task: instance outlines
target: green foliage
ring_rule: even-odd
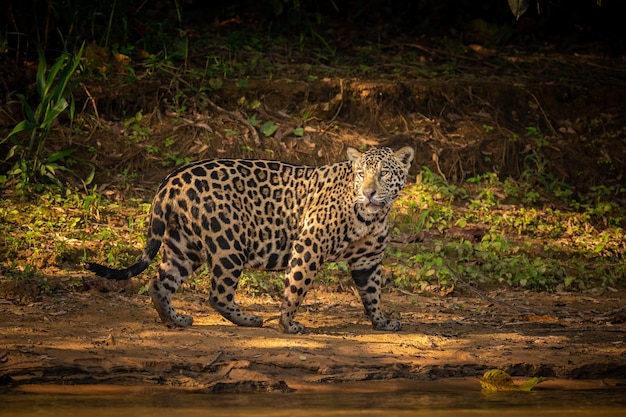
[[[545,138],[539,129],[531,126],[526,128],[526,137],[527,137],[533,140],[535,145],[536,149],[540,149],[549,145],[549,141]]]
[[[164,147],[166,148],[166,152],[164,152],[164,159],[162,163],[163,166],[174,166],[176,167],[188,164],[192,162],[192,157],[181,157],[180,152],[173,149],[175,142],[172,138],[166,138],[164,141]]]
[[[268,295],[276,298],[282,294],[283,290],[284,273],[280,272],[271,272],[247,271],[241,275],[238,285],[239,289],[249,294],[260,295]]]
[[[594,286],[626,284],[625,268],[620,260],[626,253],[626,234],[623,228],[625,210],[614,202],[626,193],[623,187],[599,187],[579,200],[574,200],[564,184],[549,183],[543,187],[507,178],[503,183],[496,174],[484,174],[469,179],[463,188],[448,184],[440,177],[425,169],[418,175],[416,183],[406,188],[392,213],[392,222],[395,234],[406,235],[417,234],[427,236],[424,241],[403,245],[399,248],[393,245],[388,248],[386,262],[393,282],[396,286],[414,291],[447,293],[458,284],[458,278],[474,285],[501,285],[536,290],[578,290]],[[539,200],[543,203],[541,208],[534,207]],[[536,173],[526,178],[537,178]]]
[[[9,48],[14,49],[17,55],[28,56],[33,52],[28,49],[34,45],[47,45],[48,51],[78,48],[84,42],[97,44],[108,50],[116,50],[123,51],[127,45],[141,46],[144,50],[174,51],[176,53],[183,47],[175,44],[186,42],[178,36],[172,36],[172,28],[180,28],[182,21],[182,4],[180,0],[162,3],[152,6],[130,0],[95,0],[88,2],[76,0],[66,0],[46,3],[30,2],[12,2],[12,7],[8,8],[7,22],[11,22],[10,30],[16,32],[11,35]],[[29,42],[14,42],[17,36]]]
[[[442,230],[450,225],[454,219],[454,211],[450,203],[457,198],[462,199],[466,198],[465,190],[448,184],[439,176],[430,171],[427,167],[423,167],[417,177],[414,185],[407,187],[396,203],[397,211],[392,212],[392,221],[397,227],[396,232],[407,228],[416,233],[434,228],[438,230]]]
[[[134,116],[129,118],[123,122],[124,131],[123,132],[123,136],[127,139],[124,141],[128,144],[142,142],[150,136],[152,132],[145,119],[141,111],[139,111]]]
[[[0,199],[0,250],[5,256],[0,257],[0,268],[5,278],[3,287],[11,296],[31,298],[51,294],[70,285],[75,286],[75,279],[66,268],[58,269],[63,263],[78,264],[84,253],[82,243],[90,233],[84,230],[94,218],[99,218],[104,210],[100,195],[93,189],[85,193],[77,193],[70,190],[58,191],[47,191],[40,195],[37,203],[27,201]]]
[[[25,118],[14,127],[5,139],[1,139],[0,144],[10,140],[12,145],[3,163],[15,158],[13,166],[6,176],[0,178],[0,182],[15,181],[17,189],[23,189],[47,181],[59,185],[58,170],[74,174],[69,165],[69,159],[76,149],[67,149],[50,154],[46,154],[45,144],[50,130],[59,117],[65,114],[72,120],[75,113],[75,106],[72,94],[72,90],[78,82],[76,75],[81,60],[82,52],[82,47],[75,55],[63,54],[48,68],[48,64],[43,52],[39,49],[39,61],[36,79],[37,104],[32,107],[26,95],[16,94],[22,105]],[[91,175],[84,179],[85,186],[89,184],[93,177],[93,169]]]
[[[247,120],[250,125],[258,128],[261,133],[266,137],[270,137],[275,134],[279,127],[272,120],[264,122],[258,119],[256,114],[252,114]],[[302,127],[298,127],[293,129],[292,130],[292,134],[297,137],[303,137],[306,130]],[[261,104],[256,101],[249,103],[242,100],[240,104],[248,106],[250,108],[255,108]]]
[[[510,375],[504,371],[497,369],[492,369],[485,372],[482,378],[479,379],[482,392],[491,394],[499,392],[516,391],[529,392],[534,389],[537,385],[546,379],[542,377],[534,377],[519,385],[515,384],[515,383]]]
[[[267,121],[267,122],[263,124],[260,128],[261,133],[262,133],[266,136],[271,136],[275,133],[278,128],[272,121]]]

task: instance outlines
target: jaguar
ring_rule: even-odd
[[[210,159],[191,163],[176,170],[164,179],[152,201],[145,248],[135,263],[126,269],[113,269],[97,263],[87,263],[85,268],[99,276],[115,280],[125,280],[142,273],[161,250],[158,274],[147,286],[152,302],[162,321],[169,326],[191,326],[192,317],[176,312],[170,298],[189,275],[206,262],[211,276],[209,302],[224,318],[239,326],[259,327],[263,325],[262,317],[244,313],[235,301],[235,292],[243,269],[284,270],[284,292],[281,300],[279,325],[285,333],[300,333],[305,329],[295,318],[297,310],[313,285],[316,274],[324,263],[343,261],[349,266],[352,279],[374,328],[389,331],[399,331],[402,326],[398,320],[387,318],[381,307],[381,263],[384,251],[389,241],[389,215],[391,206],[405,184],[414,153],[413,148],[407,146],[395,151],[386,147],[375,147],[363,152],[347,147],[347,160],[332,164],[317,166],[294,165],[277,161],[242,159]]]

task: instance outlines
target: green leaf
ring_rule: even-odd
[[[270,136],[274,134],[278,128],[272,121],[268,121],[261,126],[260,131],[266,136]]]
[[[12,176],[17,176],[23,172],[22,168],[16,167],[14,168],[7,173]]]
[[[95,169],[95,165],[92,165],[89,173],[83,182],[85,186],[89,185],[93,182],[95,175],[96,170]]]
[[[7,155],[4,161],[6,161],[15,155],[16,151],[22,146],[18,145],[15,145],[13,146],[12,146]]]
[[[258,100],[256,99],[249,102],[248,107],[253,110],[255,110],[259,108],[261,104],[262,103]]]
[[[53,97],[56,99],[60,97],[65,97],[71,94],[72,87],[67,88],[73,76],[80,61],[80,56],[76,55],[71,61],[67,60],[64,60],[62,70],[58,77],[57,82],[53,91]]]
[[[481,389],[486,392],[492,392],[507,391],[516,390],[512,379],[509,374],[501,370],[497,369],[492,369],[485,372],[482,379],[479,380],[481,385]]]
[[[17,124],[11,131],[8,135],[7,138],[9,138],[13,136],[18,133],[26,131],[30,131],[36,128],[37,126],[32,123],[28,120],[23,120]]]
[[[546,378],[540,377],[534,377],[519,386],[519,390],[522,391],[528,392],[532,390],[535,386],[544,381],[545,381]]]
[[[38,47],[38,55],[39,57],[38,68],[36,76],[36,84],[37,92],[40,98],[44,97],[46,86],[46,80],[45,76],[47,68],[47,62],[44,54],[42,49]]]
[[[528,1],[526,0],[508,0],[508,3],[513,14],[516,18],[517,21],[527,10],[528,8]]]
[[[510,375],[504,371],[497,369],[492,369],[485,372],[483,376],[479,381],[480,382],[482,391],[490,393],[505,391],[518,391],[529,392],[538,384],[546,379],[542,377],[534,377],[518,386],[515,385]]]
[[[41,123],[40,128],[45,130],[49,129],[52,125],[54,121],[69,105],[67,101],[62,97],[58,102],[56,102],[54,106],[45,113],[44,119]]]
[[[75,101],[73,97],[73,96],[70,95],[69,100],[70,98],[69,105],[69,109],[67,110],[70,120],[73,120],[75,115]]]
[[[63,68],[66,63],[67,59],[67,55],[63,54],[58,58],[51,67],[45,80],[44,84],[41,89],[42,94],[41,97],[42,102],[52,100],[50,99],[61,97],[64,87],[62,89],[61,87],[64,80],[60,77],[59,82],[55,82],[59,71]]]
[[[55,153],[49,156],[46,160],[46,162],[51,163],[62,159],[74,153],[77,150],[74,148],[70,149],[68,149],[61,151]]]
[[[293,129],[293,133],[295,136],[302,137],[304,134],[304,128],[300,127]]]
[[[255,127],[259,125],[261,121],[256,118],[256,115],[253,114],[252,116],[247,119],[247,120],[251,125]]]

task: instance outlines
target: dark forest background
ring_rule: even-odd
[[[49,54],[74,49],[84,41],[93,42],[105,48],[121,48],[133,45],[154,53],[181,36],[193,36],[192,31],[228,31],[245,28],[251,37],[285,37],[312,44],[319,43],[341,48],[341,41],[356,35],[365,39],[385,41],[398,37],[444,36],[464,41],[479,41],[489,44],[514,44],[527,45],[537,42],[550,42],[563,49],[590,42],[602,43],[603,53],[620,55],[624,50],[623,1],[592,0],[416,0],[270,0],[207,1],[193,0],[98,0],[92,1],[70,0],[9,0],[4,2],[0,32],[1,59],[19,66],[22,59],[35,58],[38,45]],[[517,19],[513,12],[521,7],[524,13]],[[239,37],[246,35],[238,32]]]

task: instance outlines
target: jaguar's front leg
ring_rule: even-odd
[[[389,331],[399,331],[402,327],[401,321],[393,319],[387,319],[381,307],[380,289],[381,285],[381,266],[380,261],[373,264],[365,264],[357,263],[351,266],[351,274],[361,298],[367,315],[368,315],[375,329]]]
[[[289,268],[285,271],[284,287],[284,293],[281,307],[280,326],[284,333],[301,333],[304,329],[303,325],[294,320],[297,310],[302,303],[308,291],[312,287],[318,263],[311,253],[306,253],[306,249],[298,250],[304,246],[296,244],[295,249],[290,262]]]

